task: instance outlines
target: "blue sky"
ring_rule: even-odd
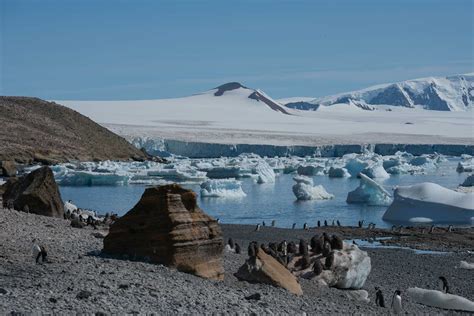
[[[176,0],[172,1],[36,0],[0,0],[0,39],[1,43],[0,94],[36,96],[47,99],[146,99],[184,96],[209,89],[229,81],[239,81],[248,86],[262,89],[275,98],[295,96],[320,96],[366,87],[370,85],[428,76],[473,72],[473,0],[329,1],[280,1],[276,0],[230,1]]]

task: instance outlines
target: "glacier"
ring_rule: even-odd
[[[335,198],[333,194],[328,193],[322,185],[318,185],[314,186],[313,180],[311,178],[304,176],[296,176],[293,178],[296,183],[292,188],[294,194],[298,200],[322,200]]]
[[[364,174],[360,174],[360,183],[358,187],[353,191],[349,192],[346,201],[348,203],[366,203],[367,205],[380,206],[387,206],[392,203],[392,199],[390,194],[379,184]]]
[[[383,220],[394,222],[415,222],[452,223],[470,225],[474,222],[474,193],[467,193],[457,192],[443,187],[437,184],[428,182],[407,186],[400,186],[395,189],[394,194],[394,200],[382,217]]]
[[[241,182],[234,179],[221,179],[219,180],[208,180],[201,183],[201,189],[200,191],[201,197],[213,197],[236,198],[245,197],[246,195],[242,189]]]

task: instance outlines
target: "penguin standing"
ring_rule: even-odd
[[[255,231],[259,231],[261,226],[259,225],[261,224],[257,224],[255,230]]]
[[[235,243],[235,247],[234,249],[236,254],[240,254],[241,252],[241,248],[239,244],[237,243]]]
[[[324,226],[328,226],[327,220],[324,221]]]
[[[336,221],[338,227],[341,227],[341,224],[339,220]]]
[[[274,220],[272,220],[271,225],[272,227],[276,227],[275,226],[276,221]]]
[[[321,223],[319,219],[317,222],[317,226],[320,227],[321,227]]]
[[[307,223],[304,223],[303,228],[305,230],[309,229],[308,228]]]
[[[402,311],[402,305],[401,292],[400,290],[396,290],[394,293],[392,300],[391,308],[392,308],[394,313],[397,314],[401,313]]]
[[[292,228],[293,229],[295,229],[296,225],[296,223],[293,223]]]
[[[449,286],[447,280],[444,276],[440,276],[439,279],[440,281],[441,279],[442,285],[442,291],[445,293],[450,293]]]
[[[376,287],[376,297],[375,302],[377,306],[381,307],[385,307],[384,297],[383,296],[382,292],[380,288]]]

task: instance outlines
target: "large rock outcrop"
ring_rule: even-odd
[[[54,217],[64,217],[64,208],[58,187],[54,179],[53,173],[49,167],[42,167],[21,178],[11,178],[5,185],[5,191],[3,194],[3,201],[4,207],[8,207],[12,202],[14,209],[21,211],[28,211],[35,214]]]
[[[303,293],[302,289],[295,276],[275,259],[271,256],[267,254],[261,249],[259,247],[256,256],[249,258],[239,269],[235,274],[238,279],[250,282],[270,284],[277,287],[281,287],[286,289],[290,292],[297,295],[302,295]]]
[[[128,255],[133,257],[148,258],[153,262],[167,265],[176,268],[180,271],[191,273],[201,277],[221,280],[225,277],[222,263],[223,239],[221,230],[216,220],[204,213],[196,204],[196,194],[192,191],[183,188],[176,184],[171,185],[159,186],[146,189],[140,200],[129,212],[119,219],[110,227],[110,231],[104,240],[104,253],[116,255]]]

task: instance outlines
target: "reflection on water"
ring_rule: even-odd
[[[292,190],[294,182],[291,175],[279,175],[274,184],[256,184],[253,179],[249,178],[242,179],[242,187],[247,196],[239,199],[211,198],[198,198],[198,202],[201,208],[224,223],[247,224],[255,224],[262,221],[270,222],[275,219],[277,227],[291,227],[292,223],[296,223],[299,228],[306,222],[311,226],[315,226],[318,220],[327,220],[330,225],[333,220],[339,220],[342,225],[356,225],[359,220],[376,223],[378,227],[392,227],[391,223],[385,222],[381,219],[387,207],[346,204],[347,193],[355,189],[359,183],[359,179],[330,178],[326,176],[317,176],[313,177],[315,185],[322,184],[328,192],[335,195],[335,199],[320,201],[306,201],[296,202]],[[105,186],[93,187],[60,187],[63,200],[71,199],[80,207],[93,209],[103,213],[112,211],[123,214],[132,208],[141,196],[146,186],[142,185],[131,185],[110,187]],[[394,175],[381,183],[390,193],[395,185],[407,185],[423,182],[434,182],[449,188],[454,188],[464,181],[467,174],[460,174],[455,171],[457,162],[452,160],[443,164],[433,173],[426,175]],[[184,184],[184,186],[199,193],[199,184]]]

